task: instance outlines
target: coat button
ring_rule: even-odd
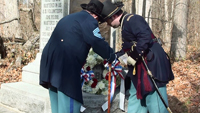
[[[62,42],[65,40],[61,39],[61,43]]]

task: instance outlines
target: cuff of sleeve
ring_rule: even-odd
[[[110,53],[110,58],[108,60],[109,63],[112,63],[117,57],[118,56],[114,53],[112,53],[111,55]]]
[[[133,59],[137,61],[138,60],[140,59],[143,54],[139,54],[136,50],[134,52],[133,50],[130,54],[130,55]]]

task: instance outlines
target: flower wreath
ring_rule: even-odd
[[[81,70],[81,74],[80,72],[82,83],[82,91],[89,93],[100,95],[107,95],[108,93],[108,68],[107,68],[104,66],[107,62],[101,57],[92,50],[94,49],[90,49],[88,56],[86,60],[86,62]],[[94,68],[98,65],[103,66],[101,75],[102,77],[103,78],[99,80],[95,75]],[[120,85],[120,80],[122,79],[118,76],[116,76],[116,86]],[[118,73],[114,73],[112,74],[116,74]]]

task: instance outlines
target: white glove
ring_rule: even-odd
[[[125,54],[119,57],[118,60],[119,60],[121,64],[130,65],[134,66],[136,62],[136,61],[125,53]]]
[[[127,65],[127,62],[128,56],[125,52],[125,54],[119,57],[118,60],[119,60],[121,64],[126,65]]]
[[[129,56],[127,59],[127,64],[130,65],[135,66],[136,62],[134,59]]]

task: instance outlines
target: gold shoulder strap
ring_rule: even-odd
[[[125,14],[122,19],[121,26],[122,27],[124,19],[128,14]]]

